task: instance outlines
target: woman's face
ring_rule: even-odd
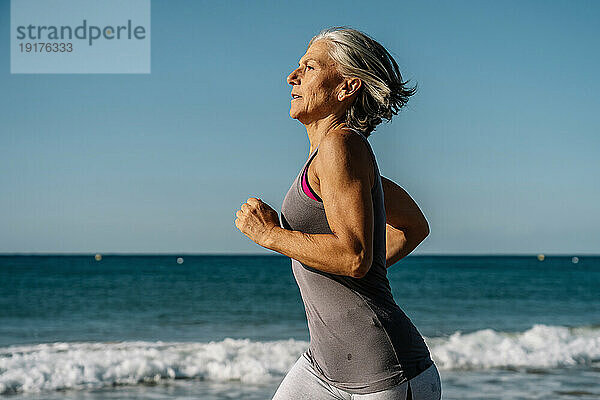
[[[338,99],[338,93],[343,85],[343,78],[337,69],[335,63],[328,53],[328,43],[324,40],[316,40],[308,49],[299,62],[299,66],[287,77],[287,82],[293,86],[290,113],[291,118],[297,119],[305,125],[330,115],[334,115],[340,111],[341,103]]]

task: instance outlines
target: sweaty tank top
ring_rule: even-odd
[[[300,291],[305,308],[310,336],[310,344],[306,354],[321,378],[333,386],[351,393],[366,394],[388,389],[413,378],[432,364],[429,351],[421,335],[408,317],[394,301],[387,276],[386,259],[386,223],[382,184],[374,153],[365,137],[358,133],[364,140],[369,150],[374,167],[376,181],[371,191],[374,215],[373,264],[363,279],[333,274],[316,269],[292,259],[292,270]],[[313,234],[332,234],[328,224],[323,203],[308,196],[302,189],[302,173],[317,154],[318,146],[311,154],[285,196],[281,211],[282,228]]]

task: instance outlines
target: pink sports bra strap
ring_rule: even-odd
[[[303,172],[301,181],[302,187],[303,190],[306,195],[312,199],[318,202],[322,202],[321,198],[316,194],[310,186],[308,181],[308,177],[307,174],[311,159],[307,164],[306,167]]]

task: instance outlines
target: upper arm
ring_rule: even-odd
[[[392,181],[382,176],[382,185],[384,193],[384,197],[386,216],[386,223],[396,228],[401,229],[413,228],[414,229],[421,229],[428,234],[429,230],[428,224],[426,219],[419,207],[416,203],[406,191]]]
[[[320,143],[317,169],[321,195],[328,223],[332,232],[344,245],[350,254],[356,256],[360,270],[356,275],[361,276],[367,272],[372,262],[373,242],[373,207],[371,193],[373,178],[373,166],[369,150],[361,138],[356,135],[339,133],[334,131],[329,133]]]

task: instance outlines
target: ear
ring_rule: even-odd
[[[360,78],[347,78],[344,82],[340,91],[338,95],[338,101],[342,101],[355,95],[362,86],[362,82]]]

